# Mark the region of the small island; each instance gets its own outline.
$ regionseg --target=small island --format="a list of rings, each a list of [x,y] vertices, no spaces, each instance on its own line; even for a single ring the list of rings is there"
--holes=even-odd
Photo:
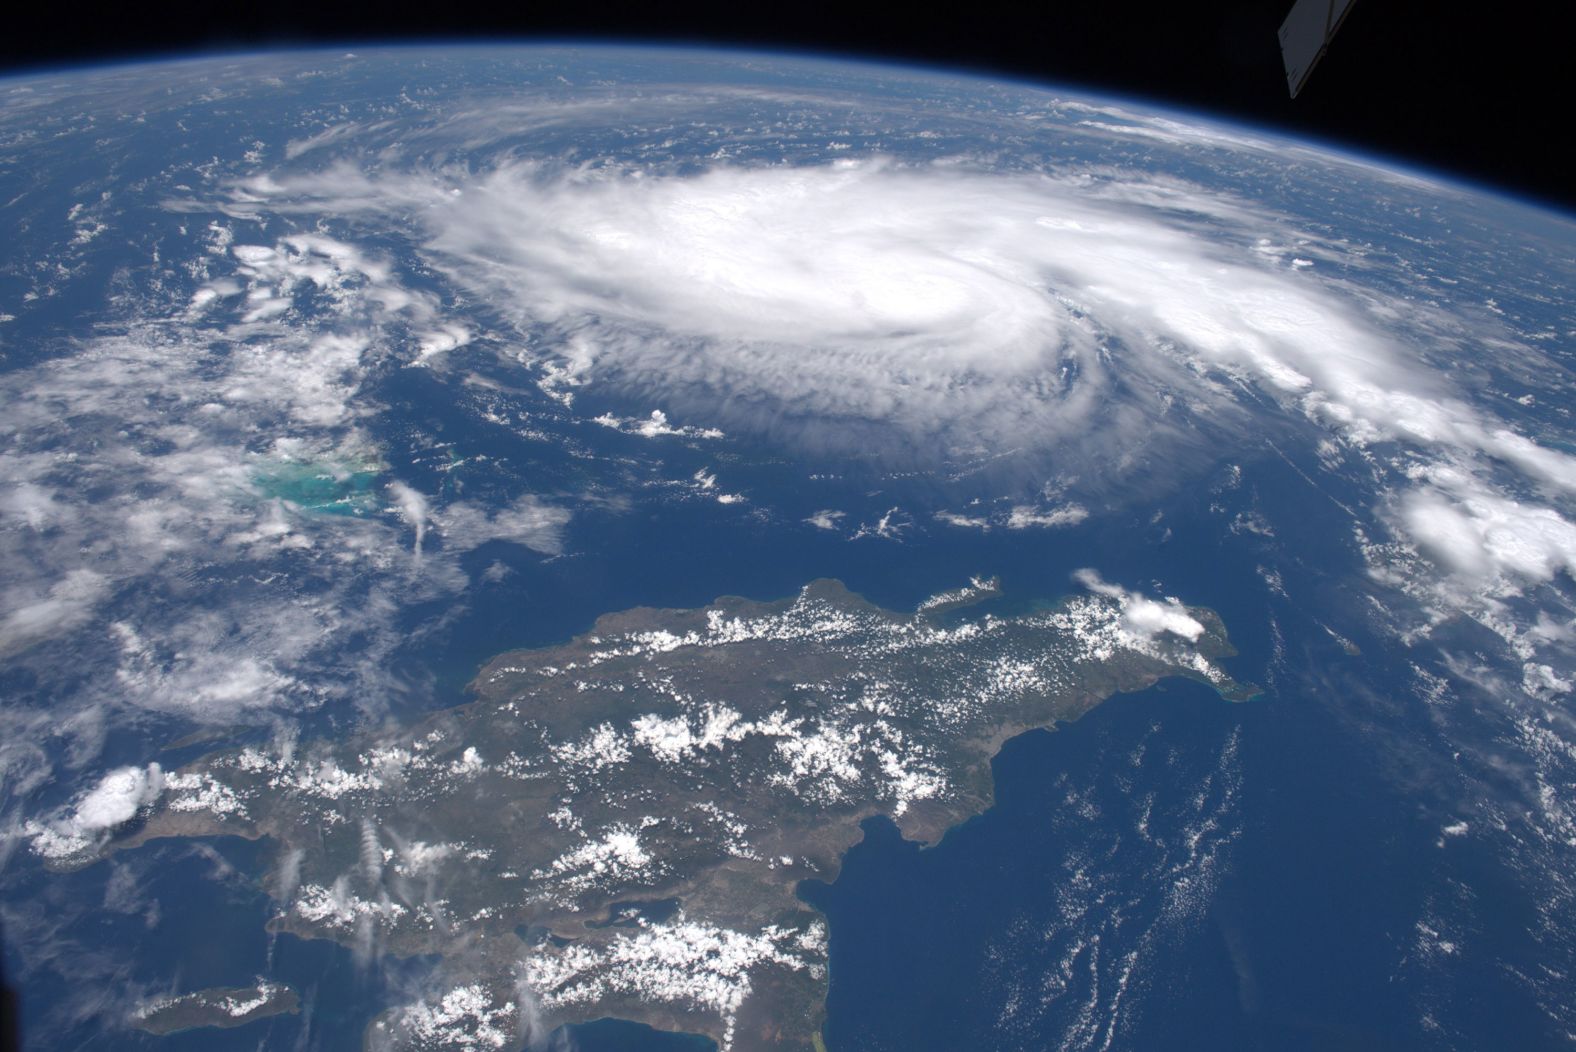
[[[929,843],[992,804],[991,760],[1004,741],[1027,730],[1075,719],[1105,699],[1177,675],[1201,680],[1230,700],[1252,696],[1218,664],[1232,652],[1219,619],[1211,611],[1138,595],[1086,572],[1078,595],[1001,614],[980,607],[999,597],[997,582],[980,578],[904,612],[883,609],[828,579],[772,603],[726,596],[701,609],[635,609],[603,616],[590,631],[562,645],[507,653],[491,661],[470,684],[475,700],[396,731],[348,741],[294,741],[216,753],[175,772],[147,772],[158,797],[100,853],[161,837],[227,834],[270,838],[278,845],[269,884],[279,906],[271,929],[337,941],[362,953],[435,954],[443,960],[431,995],[381,1015],[369,1036],[380,1048],[517,1047],[561,1024],[612,1016],[712,1037],[725,1052],[817,1048],[828,982],[826,922],[794,893],[805,879],[833,880],[864,819],[885,815],[910,839]],[[144,1029],[247,1020],[286,1002],[245,996],[220,991],[161,1006],[144,1020]]]
[[[133,1027],[160,1036],[206,1027],[231,1028],[281,1014],[293,1014],[299,1011],[299,1000],[295,991],[282,984],[260,980],[253,985],[244,987],[217,987],[158,999],[144,1003],[131,1014],[130,1022]]]

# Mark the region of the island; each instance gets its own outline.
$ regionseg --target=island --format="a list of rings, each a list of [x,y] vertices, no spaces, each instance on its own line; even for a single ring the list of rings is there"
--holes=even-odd
[[[131,1014],[130,1022],[133,1027],[160,1036],[201,1028],[232,1028],[273,1016],[299,1012],[299,1001],[295,992],[282,984],[259,979],[254,985],[246,987],[218,987],[155,999],[138,1006]]]
[[[342,943],[360,954],[439,955],[438,985],[421,1002],[392,1007],[371,1025],[369,1048],[518,1047],[564,1023],[613,1017],[709,1036],[729,1052],[818,1047],[828,982],[826,922],[794,893],[805,879],[833,880],[864,819],[885,815],[910,839],[928,843],[992,804],[991,760],[1004,741],[1027,730],[1075,719],[1108,697],[1178,675],[1204,681],[1229,700],[1253,695],[1219,664],[1234,653],[1214,612],[1141,595],[1083,573],[1083,590],[1060,601],[991,613],[997,582],[978,579],[905,612],[881,608],[830,579],[773,602],[726,596],[700,609],[635,609],[609,614],[566,644],[506,653],[486,664],[470,686],[473,700],[407,727],[345,741],[279,741],[212,754],[177,771],[142,771],[150,802],[105,842],[49,861],[65,867],[157,837],[240,835],[275,843],[268,885],[279,906],[272,929]]]

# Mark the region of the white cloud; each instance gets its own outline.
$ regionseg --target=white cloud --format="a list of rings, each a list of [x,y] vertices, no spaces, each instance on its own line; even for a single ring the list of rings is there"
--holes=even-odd
[[[1127,356],[1129,396],[1147,400],[1162,380],[1182,379],[1181,360],[1197,354],[1219,363],[1257,366],[1280,387],[1299,390],[1309,382],[1292,361],[1319,357],[1333,343],[1359,357],[1376,342],[1353,322],[1351,308],[1252,262],[1230,260],[1204,240],[1129,201],[1102,200],[1083,185],[951,168],[910,169],[871,160],[811,168],[717,168],[695,177],[636,177],[612,173],[556,173],[531,164],[503,163],[451,193],[441,192],[451,174],[368,177],[344,168],[325,176],[277,177],[261,195],[275,208],[351,213],[421,202],[432,258],[462,284],[512,311],[521,325],[550,323],[575,336],[589,378],[671,392],[676,405],[700,390],[728,395],[724,408],[747,427],[790,428],[782,413],[816,422],[818,441],[857,441],[818,429],[826,419],[881,422],[909,440],[940,431],[953,446],[969,441],[1055,443],[1098,421],[1113,381],[1107,357],[1115,349]]]
[[[494,540],[513,542],[545,554],[557,554],[563,549],[563,531],[571,516],[569,510],[551,505],[532,495],[526,495],[501,508],[463,502],[454,503],[435,513],[434,518],[446,544],[464,551]]]
[[[1023,504],[1014,504],[1006,513],[972,514],[943,510],[934,513],[934,518],[945,525],[987,531],[997,527],[1015,530],[1035,528],[1052,528],[1076,525],[1088,518],[1089,512],[1082,505],[1072,504],[1046,508]]]
[[[1244,379],[1356,442],[1404,441],[1497,457],[1566,489],[1576,488],[1576,459],[1536,445],[1469,408],[1403,341],[1426,338],[1431,325],[1456,336],[1457,323],[1280,263],[1262,244],[1316,241],[1243,202],[1181,181],[1132,176],[1102,181],[982,171],[966,163],[917,166],[867,158],[807,167],[716,166],[697,175],[665,175],[615,166],[567,169],[507,158],[475,171],[383,168],[375,177],[348,164],[312,174],[280,174],[244,188],[257,208],[361,217],[415,210],[431,260],[463,287],[510,312],[522,329],[555,326],[562,339],[544,342],[542,368],[585,383],[667,393],[669,403],[723,414],[721,423],[815,444],[867,449],[874,442],[913,453],[1008,447],[1055,448],[1064,464],[1122,451],[1156,427],[1200,441],[1176,416],[1231,418],[1231,378]],[[1181,124],[1130,119],[1134,127],[1180,135]]]
[[[754,989],[752,978],[771,966],[821,976],[825,967],[825,932],[819,923],[795,930],[769,925],[757,932],[743,932],[681,919],[671,924],[653,924],[629,935],[616,934],[602,947],[580,942],[561,947],[543,946],[524,962],[523,979],[539,995],[543,1008],[554,1012],[580,1005],[594,1005],[609,995],[627,995],[717,1017],[724,1027],[720,1045],[724,1052],[732,1047],[737,1014]]]
[[[10,590],[4,599],[10,610],[0,621],[0,656],[10,654],[38,640],[77,626],[89,618],[99,602],[109,594],[112,585],[103,575],[92,570],[80,567],[69,571],[42,596],[19,594],[20,589]]]
[[[475,338],[470,328],[453,322],[442,324],[431,330],[418,336],[417,358],[413,365],[424,365],[434,356],[466,346]]]
[[[154,763],[144,767],[122,767],[106,773],[95,786],[81,795],[67,811],[44,821],[28,821],[22,831],[30,838],[35,851],[47,858],[62,860],[80,854],[93,846],[99,837],[131,820],[141,809],[157,800],[164,787],[164,776],[158,764]]]
[[[1013,506],[1005,524],[1010,529],[1023,529],[1037,527],[1054,527],[1075,525],[1085,520],[1088,516],[1088,510],[1079,505],[1073,504],[1049,509],[1041,509],[1024,505]]]
[[[706,428],[689,425],[673,426],[662,410],[653,410],[647,417],[638,419],[621,418],[609,413],[593,418],[595,423],[626,433],[648,438],[671,436],[691,438],[718,439],[723,438],[723,432],[715,428]]]
[[[894,506],[888,509],[873,522],[862,523],[858,529],[851,535],[851,539],[856,540],[874,537],[889,540],[900,539],[903,533],[912,528],[912,522],[899,507]]]
[[[1124,604],[1124,625],[1131,631],[1140,636],[1152,637],[1166,631],[1192,642],[1196,641],[1204,630],[1202,624],[1184,612],[1179,604],[1169,600],[1163,603],[1131,596]]]
[[[1499,495],[1454,472],[1448,490],[1429,485],[1404,497],[1400,512],[1405,529],[1430,554],[1452,572],[1481,579],[1510,577],[1532,582],[1545,582],[1561,571],[1576,572],[1576,526],[1550,508],[1526,504]]]
[[[71,821],[75,827],[87,831],[107,830],[130,820],[140,808],[156,799],[163,787],[162,775],[158,764],[150,764],[146,768],[126,767],[110,772],[98,784],[77,803]]]
[[[394,1013],[393,1021],[412,1048],[504,1049],[514,1043],[519,1011],[514,1000],[498,996],[482,984],[472,983],[451,988],[437,1001],[420,1001],[403,1007]],[[378,1028],[385,1028],[388,1023],[379,1021]]]
[[[1080,569],[1074,576],[1077,581],[1092,592],[1117,600],[1121,610],[1121,626],[1126,634],[1140,640],[1148,640],[1167,633],[1195,643],[1204,632],[1204,626],[1189,614],[1181,604],[1172,598],[1157,601],[1138,595],[1118,585],[1107,582],[1093,569]]]
[[[405,483],[398,481],[389,483],[389,492],[399,513],[414,532],[414,552],[420,555],[430,513],[429,505],[425,496]]]

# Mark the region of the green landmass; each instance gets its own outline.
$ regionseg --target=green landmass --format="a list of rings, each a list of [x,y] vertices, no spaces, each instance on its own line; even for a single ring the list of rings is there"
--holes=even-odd
[[[135,1028],[160,1036],[202,1028],[232,1028],[281,1014],[293,1014],[299,1011],[299,998],[293,990],[279,983],[261,981],[249,987],[219,987],[158,999],[144,1004],[132,1014],[130,1021]]]
[[[385,1048],[517,1045],[559,1024],[611,1016],[711,1036],[726,1050],[819,1049],[827,982],[825,921],[793,893],[803,879],[832,880],[866,817],[888,816],[908,838],[929,843],[991,804],[990,760],[1008,737],[1077,717],[1110,696],[1178,675],[1205,681],[1228,699],[1251,695],[1218,665],[1232,653],[1220,620],[1210,611],[1137,597],[1102,582],[1054,606],[1006,616],[969,606],[998,592],[992,580],[934,598],[912,613],[882,609],[828,579],[772,603],[727,596],[700,610],[636,609],[608,615],[567,644],[499,655],[470,684],[475,700],[406,728],[346,742],[294,742],[216,753],[167,776],[158,806],[118,847],[156,837],[225,834],[272,838],[277,848],[269,885],[279,904],[272,929],[341,942],[363,954],[441,954],[440,990],[377,1019],[368,1038]]]

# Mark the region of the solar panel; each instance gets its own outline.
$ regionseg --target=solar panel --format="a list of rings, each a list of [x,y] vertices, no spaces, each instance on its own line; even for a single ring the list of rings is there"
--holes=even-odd
[[[1295,98],[1305,85],[1313,69],[1324,54],[1355,0],[1297,0],[1280,27],[1279,35],[1290,95]]]

